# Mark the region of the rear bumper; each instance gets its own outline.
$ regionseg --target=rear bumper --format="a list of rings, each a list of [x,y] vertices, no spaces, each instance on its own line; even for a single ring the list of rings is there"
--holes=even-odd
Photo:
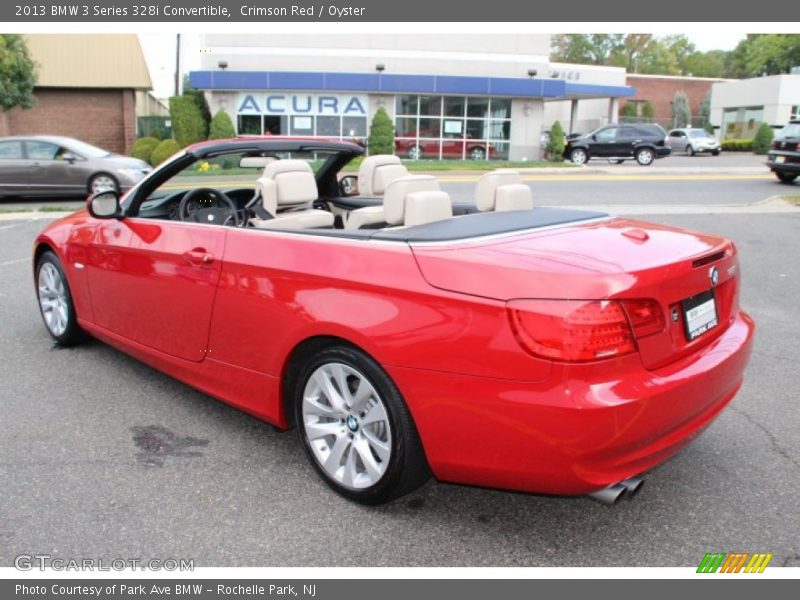
[[[527,492],[573,495],[584,494],[646,471],[669,459],[699,435],[732,399],[740,387],[751,350],[754,323],[745,313],[739,313],[725,333],[691,356],[656,371],[646,371],[635,354],[627,358],[624,375],[607,376],[601,368],[555,367],[547,382],[515,382],[396,367],[387,367],[407,400],[421,436],[432,471],[439,480]]]
[[[776,152],[770,152],[768,155],[766,164],[772,171],[776,171],[790,173],[795,173],[800,174],[800,156],[795,154]],[[776,162],[776,158],[780,156],[784,158],[784,162],[780,163]]]

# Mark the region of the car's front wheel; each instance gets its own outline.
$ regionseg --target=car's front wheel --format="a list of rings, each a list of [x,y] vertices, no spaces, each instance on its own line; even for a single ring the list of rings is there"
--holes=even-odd
[[[569,155],[571,162],[575,164],[582,165],[586,163],[588,159],[588,155],[585,149],[580,148],[576,148],[571,151]]]
[[[470,150],[470,158],[473,160],[486,160],[486,151],[481,147],[475,147]]]
[[[46,327],[51,336],[59,345],[66,346],[73,345],[79,342],[84,338],[84,334],[78,325],[76,313],[67,280],[58,257],[51,251],[46,251],[41,256],[36,266],[37,297],[42,317]]]
[[[361,351],[344,345],[335,345],[322,350],[304,366],[296,382],[294,392],[296,420],[300,437],[315,469],[329,486],[341,495],[360,503],[373,505],[390,501],[417,488],[429,478],[428,466],[416,428],[399,390],[378,363]]]
[[[777,178],[783,183],[790,183],[794,182],[798,178],[798,174],[789,173],[781,172],[775,172]]]
[[[113,191],[118,194],[119,192],[119,185],[116,179],[112,176],[106,173],[100,173],[93,175],[89,182],[89,192],[92,194],[96,194],[102,191]]]
[[[637,151],[635,156],[637,163],[641,165],[646,166],[650,165],[654,160],[654,154],[652,150],[648,148],[642,148]]]
[[[408,158],[412,160],[418,160],[422,158],[422,150],[419,146],[415,145],[409,148],[408,153]]]
[[[695,150],[694,148],[690,143],[687,147],[686,151],[688,155],[688,156],[693,157],[695,154]]]

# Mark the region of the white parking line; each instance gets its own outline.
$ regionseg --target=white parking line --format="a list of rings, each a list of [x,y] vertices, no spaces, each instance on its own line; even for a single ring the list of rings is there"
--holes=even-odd
[[[31,260],[29,256],[24,258],[20,258],[2,262],[0,262],[0,267],[7,266],[24,262]]]

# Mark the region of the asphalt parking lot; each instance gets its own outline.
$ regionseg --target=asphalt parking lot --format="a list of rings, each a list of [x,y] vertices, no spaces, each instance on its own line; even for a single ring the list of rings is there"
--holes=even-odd
[[[739,246],[743,278],[742,303],[758,324],[755,350],[743,389],[730,407],[691,447],[649,475],[644,489],[635,499],[610,507],[585,498],[543,497],[430,482],[420,490],[386,507],[368,508],[354,505],[333,494],[313,473],[293,432],[284,433],[179,383],[96,341],[71,349],[53,348],[36,309],[29,260],[31,242],[46,221],[0,221],[0,411],[0,566],[10,566],[16,554],[48,553],[63,558],[88,557],[194,558],[197,566],[694,566],[709,551],[774,552],[773,566],[800,566],[800,415],[797,391],[800,387],[800,311],[800,263],[796,256],[800,224],[800,208],[796,214],[650,215],[648,219],[731,236]],[[643,197],[642,188],[627,182],[607,182],[626,198]],[[761,199],[773,194],[777,186],[763,179]]]

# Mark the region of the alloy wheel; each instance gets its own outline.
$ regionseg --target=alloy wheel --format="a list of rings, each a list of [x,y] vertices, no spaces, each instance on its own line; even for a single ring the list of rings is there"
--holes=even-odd
[[[46,325],[51,333],[55,336],[62,336],[66,331],[68,324],[68,304],[66,288],[63,280],[57,268],[51,263],[45,262],[39,271],[38,279],[39,303]]]
[[[117,190],[117,185],[113,178],[107,175],[98,175],[91,180],[91,190],[92,194],[96,194],[102,191],[106,191],[110,190],[115,191]]]
[[[386,406],[374,386],[364,374],[349,365],[331,361],[320,366],[311,374],[304,388],[302,400],[302,416],[305,436],[314,457],[327,476],[338,484],[348,489],[359,490],[371,487],[378,483],[387,471],[392,451],[392,433]]]

